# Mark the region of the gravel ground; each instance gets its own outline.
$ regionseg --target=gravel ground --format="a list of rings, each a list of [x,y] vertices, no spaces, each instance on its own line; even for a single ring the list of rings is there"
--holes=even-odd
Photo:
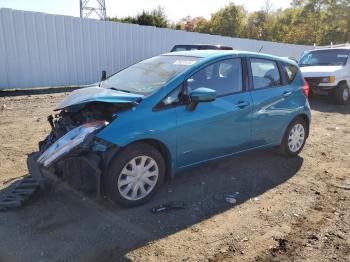
[[[213,162],[180,175],[166,185],[149,204],[131,209],[121,209],[106,201],[98,201],[70,190],[60,184],[55,186],[52,191],[43,193],[22,209],[0,213],[0,261],[212,261],[350,261],[350,106],[334,106],[329,99],[317,97],[311,102],[313,116],[310,137],[300,157],[287,159],[272,151],[254,152]],[[0,92],[0,196],[17,179],[27,174],[26,156],[37,149],[37,144],[50,130],[46,117],[67,92]],[[174,200],[186,201],[187,209],[158,214],[148,212],[155,205]],[[225,203],[224,195],[238,191],[236,204]]]

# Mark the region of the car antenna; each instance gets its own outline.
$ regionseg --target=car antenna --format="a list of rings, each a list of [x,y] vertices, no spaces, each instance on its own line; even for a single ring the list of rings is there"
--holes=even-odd
[[[101,83],[107,79],[107,74],[105,70],[103,70],[101,76],[101,78],[99,83],[99,87],[101,87]]]
[[[258,52],[259,54],[261,52],[264,46],[262,45]]]

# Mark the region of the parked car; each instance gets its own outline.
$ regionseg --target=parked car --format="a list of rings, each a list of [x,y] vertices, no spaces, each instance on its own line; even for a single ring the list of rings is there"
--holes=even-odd
[[[195,50],[233,50],[233,48],[228,46],[216,45],[175,45],[171,50],[170,52],[186,51]]]
[[[207,50],[170,53],[151,58],[131,66],[109,77],[98,86],[84,88],[73,92],[62,101],[56,109],[59,113],[48,118],[53,129],[48,137],[40,143],[41,156],[38,160],[44,172],[49,171],[64,179],[78,183],[79,188],[87,185],[101,187],[102,193],[122,206],[133,206],[141,204],[150,199],[161,186],[166,178],[171,178],[180,171],[190,168],[208,161],[257,149],[279,147],[283,154],[292,157],[300,153],[308,136],[311,116],[307,98],[308,88],[296,63],[290,60],[262,54],[237,51],[222,51]]]
[[[304,76],[310,87],[310,97],[314,94],[329,95],[334,95],[337,104],[346,104],[349,102],[350,86],[350,64],[349,59],[350,49],[350,45],[342,47],[330,48],[325,48],[308,51],[302,56],[299,65]]]

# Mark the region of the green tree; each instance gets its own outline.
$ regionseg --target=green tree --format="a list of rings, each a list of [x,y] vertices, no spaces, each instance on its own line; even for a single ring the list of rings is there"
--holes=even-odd
[[[243,6],[236,5],[230,2],[229,4],[212,15],[210,22],[211,32],[213,34],[225,36],[238,37],[243,33],[244,27],[244,22],[246,15],[246,11]]]
[[[274,16],[274,20],[271,26],[272,27],[271,32],[272,32],[270,40],[272,41],[289,43],[304,44],[313,44],[312,40],[308,36],[309,32],[309,26],[304,21],[302,13],[302,8],[298,7],[292,7],[294,8],[289,8],[282,11],[282,10],[277,11]]]
[[[200,19],[197,23],[196,27],[194,29],[195,32],[210,34],[211,33],[210,28],[210,21],[208,21],[204,18]]]
[[[281,15],[277,16],[277,21],[275,25],[275,33],[279,36],[274,38],[275,41],[279,41],[291,43],[304,44],[308,44],[327,45],[331,43],[343,43],[349,41],[350,23],[350,0],[294,0],[292,3],[292,8],[281,11]],[[277,30],[282,28],[282,30]]]
[[[290,7],[285,9],[279,9],[274,11],[270,1],[267,0],[260,11],[249,13],[240,5],[236,5],[232,2],[216,12],[212,14],[211,19],[207,20],[202,17],[198,17],[192,18],[188,16],[182,19],[177,23],[168,24],[164,9],[159,7],[150,11],[143,11],[134,17],[116,18],[110,19],[114,21],[161,27],[167,27],[175,29],[226,36],[239,37],[280,42],[300,44],[306,44],[329,45],[331,42],[335,44],[344,43],[350,41],[350,0],[293,0]]]
[[[164,9],[161,7],[157,7],[157,8],[150,11],[146,11],[144,10],[140,13],[138,14],[134,17],[128,16],[130,17],[120,18],[111,18],[108,20],[112,21],[126,23],[131,23],[135,24],[152,26],[159,27],[168,27],[168,22],[165,13]]]
[[[180,19],[175,28],[178,29],[195,32],[204,33],[210,33],[210,22],[203,17],[197,17],[193,18],[189,16],[183,17],[185,18]]]
[[[327,4],[327,10],[324,15],[322,31],[320,37],[320,41],[319,39],[320,44],[330,44],[330,42],[337,43],[344,43],[350,40],[350,1],[346,1],[328,0],[326,4]]]
[[[262,40],[268,40],[270,37],[270,30],[269,32],[270,27],[269,23],[271,19],[269,15],[269,14],[264,11],[259,11],[251,13],[248,15],[247,22],[245,32],[245,36],[246,38]]]

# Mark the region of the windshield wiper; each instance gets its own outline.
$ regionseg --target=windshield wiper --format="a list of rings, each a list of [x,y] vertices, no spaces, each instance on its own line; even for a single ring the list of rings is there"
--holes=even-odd
[[[119,91],[127,93],[132,93],[130,91],[116,88],[114,87],[107,87],[110,89],[117,91]]]
[[[333,65],[333,63],[325,62],[316,64],[317,65]]]

